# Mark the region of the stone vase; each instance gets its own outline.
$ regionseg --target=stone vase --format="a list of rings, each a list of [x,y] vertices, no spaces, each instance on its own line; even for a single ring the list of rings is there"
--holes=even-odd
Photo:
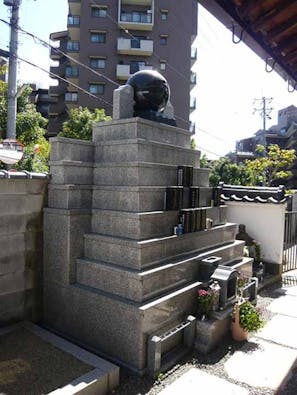
[[[239,320],[239,305],[236,303],[234,307],[234,316],[232,320],[231,327],[232,338],[236,341],[242,341],[247,340],[249,332],[244,330],[240,325]]]

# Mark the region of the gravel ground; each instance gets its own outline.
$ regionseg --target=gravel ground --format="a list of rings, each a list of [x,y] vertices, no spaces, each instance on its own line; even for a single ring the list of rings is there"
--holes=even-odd
[[[226,379],[231,382],[247,389],[250,395],[272,395],[276,393],[272,390],[267,388],[254,388],[243,383],[234,381],[228,377],[224,370],[224,364],[235,351],[240,350],[245,346],[245,352],[253,351],[255,346],[251,343],[233,341],[228,335],[221,344],[214,351],[207,355],[200,355],[194,351],[172,369],[159,377],[159,380],[154,380],[148,377],[142,377],[131,376],[131,373],[121,369],[121,373],[120,386],[117,390],[113,392],[113,395],[156,395],[162,390],[191,368],[195,367],[221,378]],[[277,295],[274,290],[280,286],[280,284],[276,284],[264,290],[259,293],[257,307],[260,308],[263,316],[266,321],[272,318],[273,314],[267,310],[267,307]],[[286,387],[279,391],[276,395],[296,395],[297,381],[297,368],[294,368],[291,380],[288,381]]]

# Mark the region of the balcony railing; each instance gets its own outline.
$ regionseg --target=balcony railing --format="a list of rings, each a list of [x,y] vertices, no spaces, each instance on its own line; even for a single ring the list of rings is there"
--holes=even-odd
[[[153,52],[153,40],[133,39],[118,38],[117,45],[117,50],[119,54],[132,55],[151,56]]]
[[[121,4],[124,5],[136,5],[147,6],[151,6],[153,1],[154,0],[121,0]]]
[[[116,75],[119,80],[126,80],[133,74],[138,71],[143,70],[152,70],[152,66],[145,66],[139,65],[137,68],[137,65],[117,65]]]
[[[131,4],[124,1],[120,1],[118,20],[119,27],[123,29],[142,30],[152,30],[154,23],[154,1],[147,2],[141,1],[137,2],[137,5],[150,7],[146,10],[127,12],[121,7],[125,4]],[[136,1],[132,3],[136,6]]]

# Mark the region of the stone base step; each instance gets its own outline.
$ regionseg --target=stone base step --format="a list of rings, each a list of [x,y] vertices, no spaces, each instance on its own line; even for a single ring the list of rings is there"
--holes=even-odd
[[[124,119],[115,121],[101,122],[94,124],[93,131],[93,140],[97,145],[104,141],[123,140],[139,138],[145,139],[157,142],[171,144],[185,148],[190,148],[191,133],[189,131],[168,125],[146,120],[142,118],[135,117],[135,118]]]
[[[129,239],[108,236],[92,233],[84,235],[84,249],[85,257],[88,258],[140,270],[142,268],[152,266],[179,255],[189,254],[194,252],[208,248],[214,248],[234,241],[237,228],[237,224],[228,224],[215,227],[202,231],[184,234],[180,236],[174,235],[166,237],[136,241]]]
[[[189,316],[196,312],[197,306],[197,292],[200,282],[196,282],[146,304],[139,304],[87,287],[77,284],[73,284],[68,287],[54,283],[44,283],[44,310],[45,324],[64,334],[77,342],[86,346],[102,355],[108,355],[110,359],[139,373],[144,373],[147,368],[147,349],[149,336],[162,333],[179,324]]]
[[[93,186],[93,209],[99,209],[134,212],[138,213],[142,212],[159,211],[164,210],[166,187],[164,186]],[[211,205],[212,195],[212,188],[208,187],[200,187],[199,206],[202,207]]]
[[[122,163],[110,162],[111,163],[95,164],[94,169],[94,184],[97,185],[132,186],[147,186],[152,185],[161,186],[176,185],[177,181],[177,166],[159,163],[141,162],[126,162]],[[209,169],[201,168],[194,168],[193,173],[193,185],[204,187],[209,187]],[[57,182],[56,177],[54,182]]]
[[[208,249],[204,252],[193,254],[182,259],[173,259],[157,267],[145,270],[137,271],[109,264],[105,262],[86,259],[77,259],[77,282],[83,285],[98,289],[136,302],[143,302],[162,295],[184,286],[194,281],[199,280],[199,262],[203,259],[210,256],[218,256],[222,258],[222,264],[231,260],[239,260],[242,254],[244,242],[237,240],[233,242],[215,249]]]
[[[160,163],[174,165],[181,165],[199,167],[200,152],[195,150],[178,147],[173,145],[149,141],[145,139],[130,139],[132,140],[102,142],[95,147],[95,162],[99,163],[114,162],[118,163],[139,161],[143,162]]]
[[[242,275],[245,277],[249,278],[253,276],[253,263],[254,259],[249,257],[243,257],[242,259],[238,260],[233,260],[226,263],[224,263],[224,265],[229,266],[235,269]]]
[[[161,211],[138,213],[107,210],[93,210],[92,215],[92,232],[112,236],[130,238],[128,239],[142,240],[157,237],[168,236],[173,234],[173,229],[178,223],[179,211]],[[226,206],[222,206],[220,207],[210,207],[204,208],[206,211],[206,218],[210,218],[213,222],[213,226],[224,224],[226,221]]]

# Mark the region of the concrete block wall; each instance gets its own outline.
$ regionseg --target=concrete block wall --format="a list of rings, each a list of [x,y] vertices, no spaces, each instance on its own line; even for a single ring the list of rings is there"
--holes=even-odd
[[[48,179],[46,175],[25,173],[0,172],[0,272],[0,326],[2,326],[26,319],[34,321],[38,321],[41,317],[42,305],[42,268],[43,246],[43,210],[46,200]]]

